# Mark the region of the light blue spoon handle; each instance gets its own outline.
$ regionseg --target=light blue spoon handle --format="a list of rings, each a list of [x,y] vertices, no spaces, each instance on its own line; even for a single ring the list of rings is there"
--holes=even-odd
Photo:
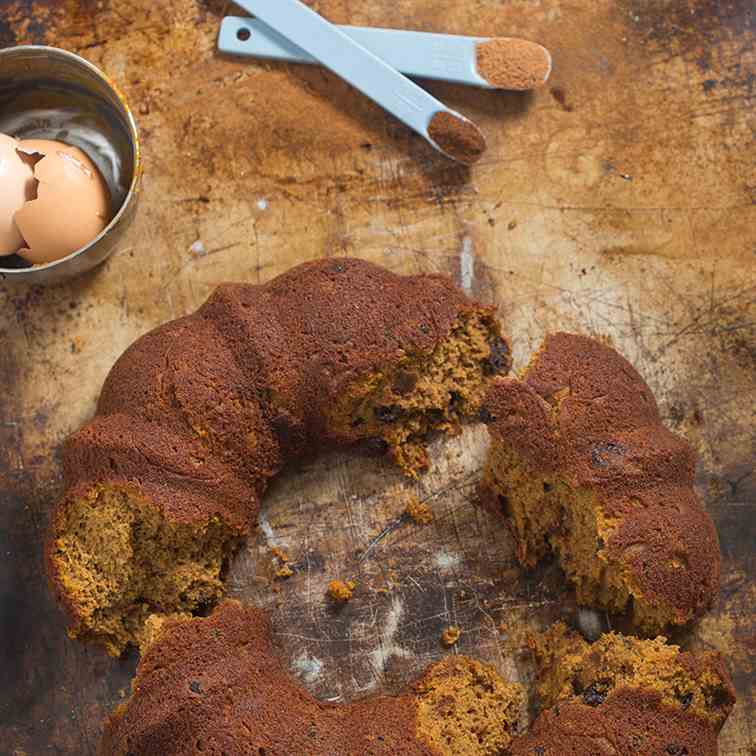
[[[441,80],[490,89],[495,88],[479,74],[476,68],[476,45],[489,39],[485,38],[366,27],[338,26],[341,31],[392,67],[408,76]],[[317,64],[317,60],[280,34],[257,19],[230,16],[222,19],[218,41],[218,50],[224,53],[248,57],[263,58],[295,63]]]
[[[448,108],[424,90],[298,0],[236,0],[236,4],[279,33],[428,140],[431,145],[443,152],[427,133],[431,118],[440,111],[447,112],[457,119],[469,122],[460,114]]]

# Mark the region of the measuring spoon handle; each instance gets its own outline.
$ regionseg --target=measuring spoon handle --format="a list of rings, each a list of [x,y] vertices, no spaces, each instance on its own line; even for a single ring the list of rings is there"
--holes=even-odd
[[[443,152],[428,134],[428,126],[434,115],[444,111],[465,122],[464,117],[448,108],[424,90],[298,0],[238,0],[236,4],[281,34],[364,94],[428,140],[435,148]]]

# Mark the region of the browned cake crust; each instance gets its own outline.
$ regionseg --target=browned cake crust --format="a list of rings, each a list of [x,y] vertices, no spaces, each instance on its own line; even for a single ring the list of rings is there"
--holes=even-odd
[[[629,756],[718,756],[717,734],[707,723],[691,714],[661,704],[657,693],[634,689],[624,689],[611,694],[600,706],[592,707],[582,703],[565,703],[543,712],[536,720],[527,734],[513,742],[511,756]]]
[[[287,451],[320,450],[325,442],[351,443],[364,437],[360,427],[336,429],[327,422],[332,409],[347,387],[369,373],[390,371],[406,355],[431,352],[449,333],[454,322],[465,312],[478,311],[484,313],[496,335],[499,329],[493,322],[492,310],[470,301],[445,275],[398,276],[382,268],[358,260],[339,258],[331,260],[319,260],[298,266],[260,287],[238,284],[221,285],[197,314],[212,320],[225,337],[248,377],[252,378],[258,395],[264,397],[271,424]],[[512,363],[507,342],[500,340],[501,353],[493,356],[491,373],[506,373]]]
[[[71,483],[53,513],[46,550],[48,573],[59,599],[71,619],[71,636],[101,641],[113,655],[122,651],[124,633],[131,633],[151,612],[162,610],[127,591],[130,580],[130,562],[140,561],[142,572],[176,570],[175,588],[194,610],[216,602],[220,594],[220,566],[241,537],[249,533],[254,523],[250,515],[257,511],[257,491],[223,465],[209,458],[200,442],[176,434],[158,424],[119,414],[99,417],[68,439],[63,449],[63,475]],[[125,549],[131,542],[136,547],[154,540],[155,519],[170,523],[183,534],[182,540],[190,544],[188,549],[164,552],[164,563],[144,564],[152,558],[147,551],[141,560]],[[192,541],[195,545],[195,557],[209,539],[225,543],[213,558],[219,564],[207,581],[189,574],[181,560],[192,558]],[[127,518],[124,511],[108,513],[106,504],[116,496],[143,505],[156,513],[152,523],[145,522],[143,517]],[[110,579],[97,586],[81,574],[97,557],[107,565]],[[85,530],[88,549],[70,547],[70,533]],[[102,606],[125,617],[122,623],[101,622]],[[165,611],[176,610],[177,595]],[[95,623],[103,627],[94,633]]]
[[[140,628],[148,614],[197,611],[215,603],[222,590],[222,572],[235,542],[253,528],[267,480],[291,457],[364,440],[377,441],[411,475],[427,465],[426,445],[430,431],[456,432],[463,417],[477,415],[489,378],[510,368],[510,351],[490,308],[470,301],[446,277],[438,275],[400,276],[364,261],[340,258],[304,263],[264,285],[223,285],[197,313],[161,326],[137,341],[116,363],[105,382],[94,419],[65,442],[63,453],[66,491],[53,514],[47,554],[51,583],[70,615],[72,636],[98,639],[115,655],[139,639]],[[177,563],[167,581],[155,578],[152,560]],[[118,539],[102,539],[96,529],[118,530]],[[192,542],[207,543],[207,560]]]
[[[551,547],[577,589],[579,603],[603,606],[614,612],[630,611],[638,628],[654,634],[669,623],[684,624],[708,609],[719,589],[720,559],[717,532],[693,490],[695,455],[689,444],[663,426],[652,392],[629,362],[608,346],[582,336],[559,333],[548,337],[519,380],[512,378],[497,380],[489,391],[483,412],[493,439],[491,459],[484,484],[484,500],[511,515],[520,544],[520,560],[530,567]]]
[[[290,678],[277,657],[266,612],[224,600],[208,618],[185,621],[167,620],[141,659],[133,685],[132,697],[113,712],[106,724],[100,751],[102,756],[182,756],[202,752],[232,756],[247,754],[271,756],[362,756],[383,754],[387,756],[438,756],[442,754],[494,754],[510,744],[509,729],[514,730],[524,696],[521,686],[504,684],[489,667],[461,657],[450,657],[434,666],[404,695],[372,697],[349,705],[336,705],[318,702]],[[462,746],[434,748],[428,741],[445,740],[458,728],[468,723],[475,716],[474,752]],[[497,694],[482,711],[479,704],[498,685]],[[489,738],[489,748],[479,746]]]
[[[241,368],[229,345],[212,321],[195,315],[170,322],[145,335],[127,350],[110,371],[102,390],[97,407],[97,415],[126,414],[170,428],[179,436],[188,436],[202,444],[215,459],[258,487],[279,470],[282,463],[281,450],[264,416],[264,410],[252,384]]]

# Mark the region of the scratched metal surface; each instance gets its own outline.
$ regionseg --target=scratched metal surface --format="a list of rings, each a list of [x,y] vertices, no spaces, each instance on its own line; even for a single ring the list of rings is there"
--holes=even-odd
[[[433,93],[481,123],[491,145],[485,159],[471,171],[455,167],[324,71],[219,59],[212,51],[223,4],[198,0],[41,2],[0,2],[0,45],[42,41],[78,51],[105,69],[126,91],[142,128],[146,170],[140,214],[123,248],[104,268],[70,284],[46,290],[0,285],[0,753],[94,754],[104,714],[125,695],[136,658],[117,661],[65,638],[61,617],[48,596],[39,556],[50,503],[59,489],[57,450],[62,439],[91,415],[103,377],[121,351],[146,329],[196,308],[221,280],[264,281],[302,260],[328,255],[355,254],[399,271],[447,271],[471,294],[497,304],[513,340],[520,367],[545,332],[558,328],[606,336],[635,363],[658,395],[667,422],[700,449],[699,489],[721,532],[724,567],[721,600],[683,643],[720,649],[728,658],[741,698],[720,739],[723,754],[751,754],[754,747],[754,482],[753,471],[754,341],[754,25],[748,0],[600,0],[588,3],[482,0],[316,1],[312,5],[334,21],[488,35],[515,33],[541,41],[555,53],[552,86],[533,95],[481,92],[434,83]],[[479,656],[527,683],[531,669],[522,648],[525,633],[572,609],[553,566],[527,576],[516,567],[507,530],[470,503],[485,447],[485,432],[471,427],[460,439],[434,447],[434,469],[415,485],[378,460],[337,454],[287,470],[269,492],[261,528],[231,568],[229,593],[272,607],[283,659],[310,690],[323,699],[346,700],[375,690],[394,690],[442,652],[438,637],[449,623],[463,628],[459,651]],[[326,582],[334,577],[355,577],[359,586],[351,604],[336,612],[324,598]],[[435,521],[426,527],[397,521],[411,491],[429,502]],[[274,544],[288,551],[296,572],[288,581],[275,579],[270,550]]]

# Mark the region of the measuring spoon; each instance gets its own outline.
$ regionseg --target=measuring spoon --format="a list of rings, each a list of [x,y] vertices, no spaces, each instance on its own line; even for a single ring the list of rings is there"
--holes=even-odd
[[[431,145],[448,157],[462,163],[471,164],[477,161],[485,149],[485,138],[474,123],[442,103],[298,0],[237,0],[236,4],[282,35],[424,137]]]
[[[522,39],[506,37],[487,38],[368,27],[338,26],[340,30],[388,64],[408,76],[433,79],[490,89],[529,90],[542,85],[548,80],[552,67],[551,55],[542,45]],[[316,59],[259,20],[246,17],[227,16],[222,20],[218,40],[218,50],[226,54],[316,65]]]

